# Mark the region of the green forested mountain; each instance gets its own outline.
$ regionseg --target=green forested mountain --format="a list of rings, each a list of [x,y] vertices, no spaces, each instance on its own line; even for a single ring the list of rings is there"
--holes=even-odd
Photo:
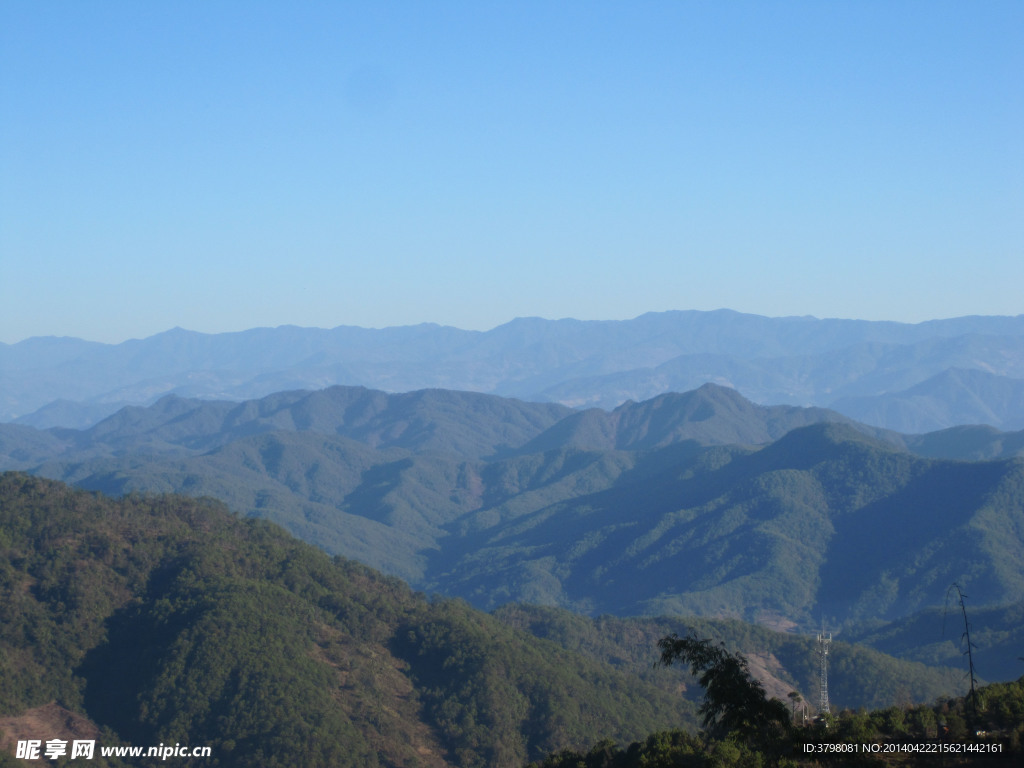
[[[627,403],[610,412],[597,409],[577,411],[553,404],[533,403],[475,393],[429,390],[394,395],[358,387],[332,387],[324,390],[283,392],[243,403],[165,397],[149,407],[127,407],[86,430],[63,429],[35,430],[22,425],[0,424],[0,455],[9,469],[61,457],[80,459],[146,453],[193,455],[208,452],[245,438],[273,432],[307,432],[347,438],[379,450],[398,448],[414,453],[434,453],[469,459],[496,458],[570,448],[589,450],[647,450],[687,441],[703,444],[765,444],[798,427],[821,422],[844,422],[883,440],[901,444],[904,436],[861,425],[828,409],[756,405],[729,388],[707,384],[691,392],[666,394],[641,403]]]
[[[757,670],[773,692],[813,689],[815,666],[810,640],[730,621],[589,619],[554,609],[508,606],[492,617],[459,601],[428,599],[395,580],[297,541],[265,521],[235,518],[220,504],[177,496],[126,496],[115,500],[23,474],[6,473],[0,480],[0,738],[61,737],[61,722],[84,721],[104,745],[175,743],[211,746],[214,756],[201,764],[228,766],[514,766],[562,749],[582,749],[599,737],[627,742],[655,730],[694,726],[694,702],[701,692],[683,669],[652,669],[661,635],[687,626],[757,655]],[[836,701],[855,706],[958,692],[953,672],[900,661],[872,651],[837,644],[833,676]]]
[[[53,429],[46,432],[54,443],[48,449],[77,454],[112,455],[144,448],[154,451],[208,451],[242,438],[275,431],[299,431],[346,437],[378,449],[401,448],[415,452],[438,452],[476,458],[517,447],[573,411],[557,404],[532,403],[469,392],[426,390],[402,394],[388,394],[359,387],[336,387],[318,391],[289,391],[246,402],[192,400],[170,395],[149,407],[127,407],[86,430]]]
[[[821,408],[802,408],[791,406],[762,406],[752,403],[734,390],[711,384],[706,384],[693,391],[682,393],[666,393],[640,403],[628,402],[609,412],[595,408],[569,415],[521,448],[521,454],[571,447],[587,450],[649,450],[688,441],[704,445],[758,445],[776,440],[795,428],[823,422],[843,422],[881,438],[900,439],[881,430],[860,425],[836,412]]]
[[[819,425],[796,430],[761,450],[711,449],[675,454],[671,463],[659,452],[645,458],[661,465],[648,473],[642,460],[609,488],[508,517],[471,536],[450,569],[435,577],[438,584],[487,606],[505,599],[555,603],[591,612],[659,614],[673,612],[739,616],[749,620],[786,620],[810,623],[823,617],[834,623],[871,618],[889,620],[940,602],[952,581],[964,582],[980,604],[995,605],[1015,602],[1024,587],[1024,461],[948,462],[923,459],[873,441],[842,425]]]
[[[927,609],[889,623],[871,621],[849,627],[842,637],[850,642],[867,645],[899,658],[934,665],[965,666],[966,645],[963,620],[955,591],[950,593],[944,606]],[[991,680],[1012,680],[1024,673],[1024,602],[1020,601],[1005,606],[979,607],[974,603],[974,595],[968,595],[965,603],[970,629],[971,642],[974,647],[973,660],[979,676]]]
[[[908,448],[919,455],[931,458],[942,458],[972,460],[989,460],[1024,456],[1024,430],[1015,432],[1002,432],[992,427],[971,424],[919,435],[907,435],[903,441]]]
[[[962,583],[981,607],[1018,601],[1024,582],[1022,460],[960,461],[919,457],[903,448],[914,439],[857,427],[826,411],[755,406],[728,389],[712,386],[604,411],[575,412],[481,395],[432,391],[396,396],[355,388],[285,393],[241,405],[167,398],[151,409],[127,409],[84,432],[0,426],[0,456],[11,466],[116,495],[132,491],[176,492],[220,498],[237,512],[273,519],[307,541],[406,579],[417,588],[458,596],[488,610],[507,602],[530,602],[625,615],[681,612],[812,627],[824,619],[834,626],[865,621],[891,622],[940,603],[950,582]],[[930,442],[948,448],[953,436]]]
[[[221,505],[178,497],[128,497],[112,500],[25,475],[0,475],[0,720],[4,731],[20,729],[48,704],[89,719],[101,732],[99,743],[211,745],[214,757],[195,764],[230,766],[513,766],[569,745],[586,745],[597,730],[620,739],[637,738],[649,730],[693,723],[691,702],[614,666],[519,631],[460,602],[425,599],[401,583],[350,561],[334,559],[261,520],[233,518]]]
[[[782,720],[785,703],[780,708],[760,694],[761,708],[778,716],[773,725],[758,717],[759,729],[720,726],[714,736],[698,738],[682,730],[654,733],[643,740],[626,745],[605,738],[585,752],[566,750],[530,764],[527,768],[743,768],[780,765],[789,768],[819,768],[823,766],[871,766],[875,768],[930,768],[935,765],[986,768],[993,765],[1019,765],[1024,754],[1024,676],[1015,681],[980,686],[974,695],[944,699],[930,704],[896,705],[868,712],[846,710],[790,726]],[[724,709],[737,711],[736,702],[725,702]]]
[[[786,702],[789,693],[795,690],[814,707],[820,681],[815,634],[776,631],[763,626],[735,620],[695,617],[628,617],[603,616],[592,619],[558,608],[507,604],[493,613],[502,622],[558,644],[564,648],[633,672],[656,685],[668,681],[683,688],[687,697],[701,694],[696,680],[686,673],[674,674],[667,669],[651,667],[651,646],[669,634],[685,635],[688,631],[747,656],[768,694]],[[930,701],[940,696],[965,692],[970,685],[964,679],[966,667],[959,659],[944,659],[942,664],[900,660],[867,646],[843,641],[844,633],[836,636],[830,651],[829,687],[830,703],[836,708],[885,707],[895,702]]]
[[[517,766],[563,749],[584,749],[604,737],[622,743],[672,728],[694,729],[699,687],[683,668],[653,668],[659,637],[688,628],[752,655],[752,668],[773,695],[814,691],[816,667],[812,639],[736,622],[692,619],[590,619],[556,609],[510,605],[488,616],[457,600],[431,599],[356,562],[332,557],[261,520],[237,518],[218,503],[177,496],[128,495],[115,500],[21,473],[0,474],[0,739],[65,737],[72,721],[95,737],[99,745],[177,743],[211,746],[213,757],[179,764],[218,766]],[[832,677],[836,706],[874,706],[898,700],[925,700],[961,692],[960,672],[897,660],[868,649],[835,643]],[[3,747],[0,765],[15,764]]]

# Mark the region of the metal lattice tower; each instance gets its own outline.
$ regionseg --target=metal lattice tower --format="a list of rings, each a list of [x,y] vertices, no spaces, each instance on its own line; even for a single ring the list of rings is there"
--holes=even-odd
[[[820,666],[819,693],[819,714],[830,713],[830,708],[828,691],[827,670],[828,654],[831,641],[831,633],[826,633],[823,626],[822,631],[817,635],[818,651]]]

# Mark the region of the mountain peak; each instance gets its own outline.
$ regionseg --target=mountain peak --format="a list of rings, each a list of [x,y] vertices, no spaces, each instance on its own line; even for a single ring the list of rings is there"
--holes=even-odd
[[[900,448],[868,436],[851,424],[833,422],[829,423],[822,422],[799,427],[792,430],[759,452],[759,460],[770,461],[780,467],[804,469],[826,460],[834,458],[847,451],[852,447],[889,453],[902,453]]]

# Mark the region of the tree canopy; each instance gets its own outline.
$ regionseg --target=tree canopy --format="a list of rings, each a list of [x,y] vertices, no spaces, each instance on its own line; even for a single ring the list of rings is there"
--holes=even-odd
[[[762,684],[751,676],[747,660],[742,654],[734,654],[709,639],[700,639],[692,632],[683,638],[673,634],[661,639],[658,644],[662,652],[660,664],[668,666],[680,661],[688,665],[705,692],[699,711],[703,718],[702,724],[707,735],[721,738],[733,736],[746,743],[763,748],[771,748],[788,734],[790,721],[788,709],[784,703],[776,699],[768,699]]]

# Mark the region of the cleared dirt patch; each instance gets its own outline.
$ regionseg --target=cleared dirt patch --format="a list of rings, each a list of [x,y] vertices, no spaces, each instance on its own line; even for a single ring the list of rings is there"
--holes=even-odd
[[[62,707],[55,702],[49,703],[29,710],[18,716],[11,716],[0,718],[0,746],[13,750],[16,746],[17,741],[33,739],[44,742],[49,739],[76,740],[97,740],[100,733],[98,726],[86,717]]]

